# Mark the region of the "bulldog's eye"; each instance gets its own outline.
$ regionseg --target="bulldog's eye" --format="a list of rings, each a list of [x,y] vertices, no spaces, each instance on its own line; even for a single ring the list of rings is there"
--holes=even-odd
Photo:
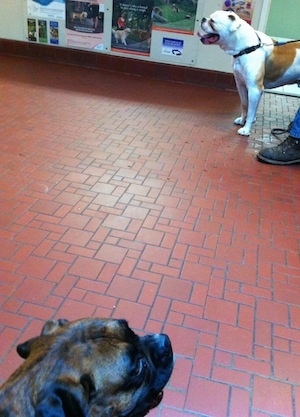
[[[211,18],[209,23],[213,31],[216,31],[214,26],[215,22],[213,19],[212,20]]]
[[[142,375],[146,369],[147,367],[147,363],[144,357],[140,357],[137,362],[136,364],[135,371],[136,376]]]

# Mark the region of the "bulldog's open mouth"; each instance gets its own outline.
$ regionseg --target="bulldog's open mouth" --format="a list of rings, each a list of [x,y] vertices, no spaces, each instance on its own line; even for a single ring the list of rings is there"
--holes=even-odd
[[[206,45],[213,44],[217,42],[219,40],[220,36],[217,34],[210,33],[212,34],[199,35],[200,37],[201,42]]]

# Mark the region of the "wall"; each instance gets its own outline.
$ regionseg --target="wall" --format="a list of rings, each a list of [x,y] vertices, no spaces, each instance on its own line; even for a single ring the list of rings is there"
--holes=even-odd
[[[266,27],[266,32],[271,36],[290,39],[300,39],[300,4],[299,0],[285,0],[284,2],[281,0],[272,0],[271,2],[269,14]]]
[[[133,55],[129,56],[120,52],[111,51],[111,44],[112,0],[105,0],[105,8],[104,31],[109,36],[105,36],[103,51],[95,53],[132,58],[140,60],[169,64],[179,66],[231,73],[231,57],[227,55],[217,46],[206,46],[202,45],[196,33],[199,22],[203,16],[207,16],[221,7],[222,2],[215,0],[198,0],[195,28],[194,34],[186,34],[170,32],[152,31],[151,48],[150,56],[138,56]],[[27,42],[27,0],[0,0],[0,15],[2,15],[0,29],[0,38],[13,40]],[[162,46],[163,38],[167,36],[184,42],[183,52],[181,56],[170,56],[162,54]],[[263,9],[269,0],[256,0],[252,24],[254,28],[261,29],[265,23],[266,19],[262,14]],[[65,20],[59,21],[60,31],[60,46],[49,46],[52,48],[57,48],[66,47],[65,30]]]

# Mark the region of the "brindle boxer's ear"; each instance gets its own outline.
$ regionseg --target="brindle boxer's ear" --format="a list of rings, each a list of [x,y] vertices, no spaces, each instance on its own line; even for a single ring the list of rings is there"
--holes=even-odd
[[[33,341],[37,338],[34,338],[18,345],[16,349],[20,357],[24,359],[27,359],[30,354],[31,350],[31,345],[32,347]]]
[[[105,417],[119,417],[119,415],[116,409],[112,406],[102,406],[94,405],[90,408],[89,413],[89,417],[100,417],[98,416]]]
[[[65,319],[60,319],[58,320],[51,320],[47,321],[43,327],[41,334],[42,336],[53,334],[57,329],[66,325],[69,321]],[[35,337],[35,338],[30,339],[27,341],[18,345],[16,349],[20,357],[24,359],[27,359],[31,352],[31,348],[33,343],[39,337]]]
[[[84,389],[87,400],[89,402],[96,391],[94,383],[92,379],[89,374],[85,374],[81,376],[80,381],[80,382]]]
[[[35,417],[86,417],[88,414],[88,405],[82,392],[82,386],[70,383],[59,383],[61,382],[53,384],[42,392],[38,398],[35,410]]]
[[[53,334],[58,328],[62,327],[68,323],[69,323],[69,321],[65,319],[59,319],[57,320],[48,320],[44,325],[42,330],[41,335],[46,335]]]

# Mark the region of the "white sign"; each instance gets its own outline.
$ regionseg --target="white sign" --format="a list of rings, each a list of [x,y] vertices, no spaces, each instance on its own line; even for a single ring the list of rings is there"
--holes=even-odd
[[[183,47],[184,41],[182,40],[173,39],[169,38],[163,38],[162,47],[162,54],[176,56],[182,56],[183,52]]]

